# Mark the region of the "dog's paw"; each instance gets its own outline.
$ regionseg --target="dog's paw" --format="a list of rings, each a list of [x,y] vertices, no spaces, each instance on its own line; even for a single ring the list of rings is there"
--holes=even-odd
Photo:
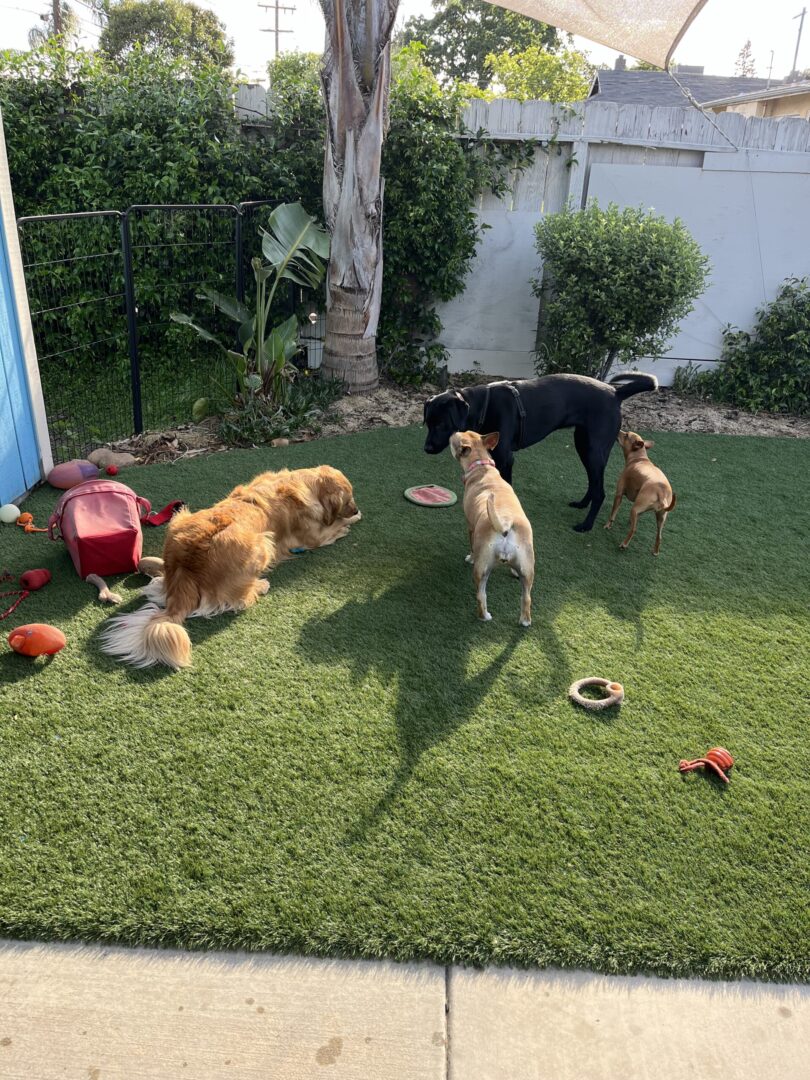
[[[472,553],[471,553],[466,556],[464,560],[466,564],[470,564],[474,561]]]
[[[486,622],[491,621],[493,617],[490,612],[486,611],[483,616],[479,616],[479,621]]]
[[[628,544],[625,542],[623,542],[619,544],[619,550],[623,551],[627,551]]]
[[[573,530],[580,533],[591,531],[592,527],[592,523],[587,523],[589,522],[585,521],[573,526]]]
[[[269,580],[265,579],[260,579],[257,585],[257,595],[265,595],[269,592],[270,586]]]
[[[613,522],[609,521],[606,524],[605,522],[604,529],[609,531],[612,527]]]

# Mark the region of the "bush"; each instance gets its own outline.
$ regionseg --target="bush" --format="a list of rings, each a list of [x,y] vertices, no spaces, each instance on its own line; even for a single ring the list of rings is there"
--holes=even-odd
[[[290,178],[271,153],[244,137],[234,115],[232,79],[214,64],[190,65],[166,55],[135,50],[120,62],[111,62],[98,53],[68,50],[51,41],[41,49],[27,53],[0,52],[0,107],[3,113],[16,212],[22,215],[125,208],[133,203],[219,203],[268,198],[291,202],[298,195],[289,189]]]
[[[248,447],[267,443],[278,437],[289,437],[304,427],[318,431],[322,420],[328,418],[331,405],[343,395],[344,387],[340,381],[321,379],[314,373],[305,370],[295,372],[290,381],[284,403],[277,403],[255,395],[237,407],[227,409],[222,416],[218,430],[220,438],[228,444]]]
[[[631,363],[641,356],[661,357],[682,319],[692,310],[694,299],[704,291],[709,262],[682,223],[676,219],[673,223],[642,209],[619,209],[614,203],[603,209],[594,201],[584,210],[567,209],[544,218],[536,227],[537,248],[544,261],[544,279],[533,280],[535,295],[548,294],[541,312],[541,338],[536,365],[539,374],[567,370],[604,379],[614,362]]]
[[[319,58],[311,54],[285,54],[269,66],[274,99],[272,115],[259,133],[246,134],[234,118],[232,81],[217,65],[194,64],[137,49],[115,64],[96,53],[67,50],[54,42],[26,54],[0,53],[0,103],[4,116],[16,212],[21,215],[124,208],[133,203],[229,203],[258,199],[301,203],[320,218],[323,168],[324,114],[319,85]],[[407,384],[435,378],[446,354],[437,340],[441,327],[434,305],[460,293],[480,236],[480,225],[473,208],[475,194],[484,187],[503,190],[510,171],[532,158],[532,145],[509,144],[501,150],[482,133],[459,140],[459,120],[465,99],[461,90],[443,89],[421,60],[422,46],[413,45],[395,57],[390,108],[390,128],[382,162],[385,179],[383,307],[377,340],[382,371]],[[180,280],[207,281],[218,289],[228,289],[215,246],[196,249],[197,272]],[[176,326],[155,333],[155,359],[144,366],[157,366],[160,352],[179,356],[193,348],[187,330]],[[159,265],[139,268],[138,303],[162,300]],[[92,342],[103,335],[93,305],[86,306],[71,329],[77,341]],[[142,250],[158,252],[157,239],[143,232]],[[168,315],[155,309],[153,323],[164,325]],[[121,371],[125,373],[126,355],[120,354]],[[76,277],[77,296],[84,285]]]
[[[810,412],[810,286],[807,278],[789,278],[780,286],[775,299],[758,310],[755,325],[751,333],[729,326],[724,331],[722,365],[714,371],[698,373],[678,368],[675,385],[680,391],[713,400],[730,403],[750,411],[764,410],[804,414]]]

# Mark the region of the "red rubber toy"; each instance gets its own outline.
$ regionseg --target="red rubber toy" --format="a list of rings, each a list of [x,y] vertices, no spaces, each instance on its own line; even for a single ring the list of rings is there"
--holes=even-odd
[[[18,627],[8,635],[8,642],[12,649],[19,654],[31,657],[42,655],[53,655],[65,647],[66,643],[65,635],[57,628],[47,624],[34,623]]]
[[[114,476],[118,474],[119,470],[118,466],[111,464],[106,467],[105,471],[108,476]]]
[[[697,759],[691,761],[681,760],[679,764],[679,772],[686,772],[705,767],[711,768],[723,782],[728,783],[730,778],[725,774],[733,767],[734,761],[732,756],[725,748],[716,747],[709,750],[703,758]]]

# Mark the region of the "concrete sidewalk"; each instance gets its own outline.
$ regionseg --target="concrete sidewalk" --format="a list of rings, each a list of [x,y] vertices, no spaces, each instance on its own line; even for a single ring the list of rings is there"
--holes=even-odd
[[[0,1076],[5,1080],[178,1080],[302,1080],[319,1077],[349,1080],[626,1080],[722,1077],[726,1080],[805,1080],[810,1074],[810,988],[750,983],[722,983],[594,976],[586,973],[487,971],[421,965],[315,960],[240,953],[207,953],[0,942]]]

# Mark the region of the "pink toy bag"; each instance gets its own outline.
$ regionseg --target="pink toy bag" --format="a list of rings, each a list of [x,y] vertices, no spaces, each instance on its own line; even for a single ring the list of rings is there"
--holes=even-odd
[[[142,552],[142,525],[163,525],[183,503],[178,500],[172,502],[159,512],[152,515],[149,501],[139,496],[127,486],[116,481],[95,479],[87,481],[69,489],[61,496],[48,522],[48,533],[52,540],[63,539],[78,574],[84,580],[90,573],[102,576],[136,571]]]

